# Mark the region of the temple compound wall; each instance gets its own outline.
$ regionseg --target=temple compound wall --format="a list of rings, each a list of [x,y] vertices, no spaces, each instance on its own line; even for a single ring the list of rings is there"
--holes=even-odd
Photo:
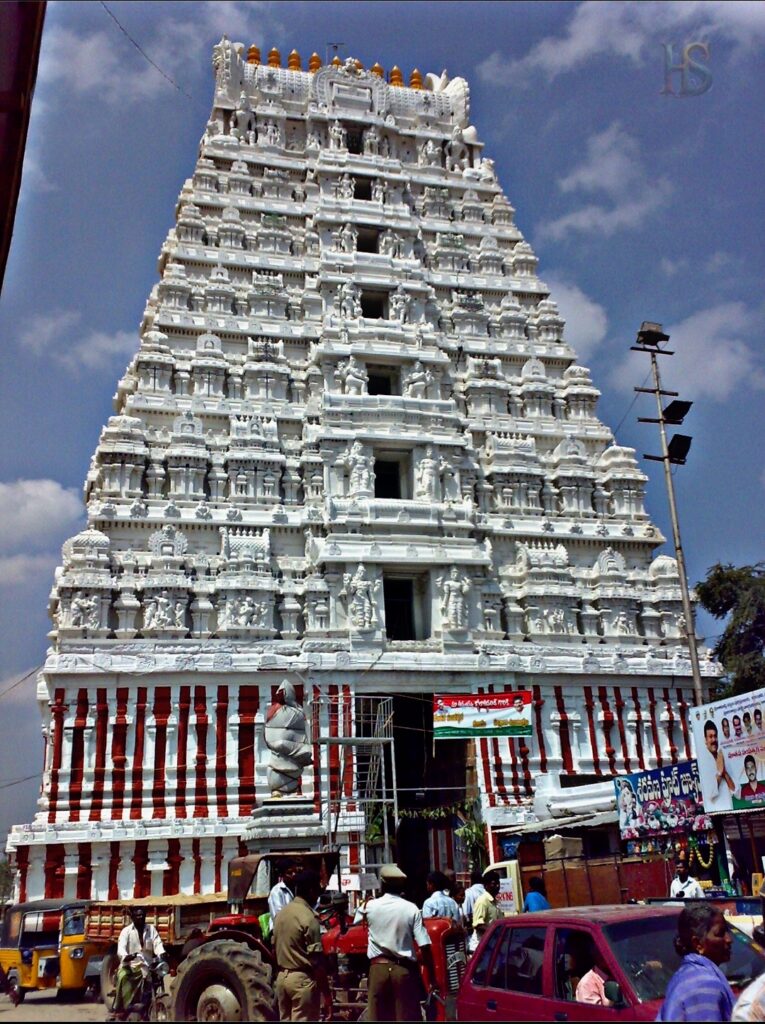
[[[326,741],[355,735],[361,697],[393,697],[401,795],[430,788],[425,800],[445,804],[465,794],[465,780],[438,798],[439,756],[431,745],[432,694],[529,689],[533,698],[533,736],[464,741],[481,818],[494,829],[585,807],[610,807],[609,776],[691,756],[685,711],[693,695],[675,561],[655,552],[664,541],[643,508],[645,479],[631,449],[619,446],[595,413],[599,393],[565,339],[564,324],[469,116],[469,87],[462,78],[383,71],[352,60],[301,70],[297,53],[287,63],[224,39],[214,48],[215,98],[192,177],[184,183],[129,366],[86,476],[87,529],[65,543],[51,594],[51,646],[37,685],[46,751],[37,816],[9,834],[21,899],[60,895],[99,898],[220,890],[255,808],[269,796],[263,717],[283,679],[291,682],[309,718],[314,757],[300,784],[320,821],[328,822],[328,836],[342,845],[346,873],[364,861],[368,826],[355,807],[355,747]],[[702,654],[702,672],[714,677],[717,668]]]

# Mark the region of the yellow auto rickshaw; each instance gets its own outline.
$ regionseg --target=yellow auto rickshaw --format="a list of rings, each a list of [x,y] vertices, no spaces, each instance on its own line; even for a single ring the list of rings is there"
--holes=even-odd
[[[22,1001],[29,990],[59,990],[73,994],[84,994],[88,985],[98,982],[98,972],[91,978],[88,973],[90,957],[103,951],[98,943],[85,939],[85,924],[88,902],[68,900],[44,900],[15,905],[9,908],[4,917],[0,942],[0,964],[7,975],[18,1002]]]

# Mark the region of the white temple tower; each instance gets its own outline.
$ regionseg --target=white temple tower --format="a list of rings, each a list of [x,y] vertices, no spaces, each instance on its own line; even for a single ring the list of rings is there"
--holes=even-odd
[[[37,686],[47,737],[42,794],[34,822],[10,833],[21,898],[65,895],[100,898],[220,889],[255,806],[268,795],[262,717],[282,679],[293,682],[313,722],[314,768],[305,772],[301,791],[326,818],[328,797],[353,801],[353,749],[319,741],[353,733],[359,697],[392,695],[402,804],[419,788],[432,805],[463,800],[466,769],[474,765],[483,819],[494,828],[575,807],[608,805],[610,775],[691,756],[685,710],[693,696],[674,559],[653,554],[663,540],[643,509],[644,479],[631,449],[620,447],[595,413],[599,393],[564,338],[564,326],[470,118],[467,82],[414,72],[410,82],[353,60],[303,71],[294,52],[287,66],[224,39],[214,49],[215,99],[192,178],[184,184],[140,330],[140,347],[121,382],[86,479],[88,528],[65,543],[51,596],[52,644]],[[533,737],[431,745],[431,695],[526,688],[534,694]],[[338,820],[347,865],[358,863],[365,832]]]

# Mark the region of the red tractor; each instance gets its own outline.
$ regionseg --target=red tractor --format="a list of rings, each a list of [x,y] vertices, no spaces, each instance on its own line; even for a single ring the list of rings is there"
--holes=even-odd
[[[274,960],[271,945],[264,937],[260,916],[267,912],[267,896],[277,877],[277,868],[287,860],[318,872],[324,888],[338,868],[338,852],[251,855],[233,859],[230,865],[228,896],[234,912],[211,920],[208,930],[188,942],[173,984],[173,1019],[180,1021],[270,1021],[278,1019],[273,984]],[[347,898],[337,893],[322,904],[320,915],[326,928],[322,941],[328,958],[333,1000],[333,1014],[336,1020],[365,1020],[367,973],[367,929],[365,923],[352,924],[347,913]],[[445,1001],[436,1003],[429,1016],[436,1021],[453,1017],[453,1004],[466,963],[464,932],[451,920],[436,918],[425,921],[432,944],[437,986]]]

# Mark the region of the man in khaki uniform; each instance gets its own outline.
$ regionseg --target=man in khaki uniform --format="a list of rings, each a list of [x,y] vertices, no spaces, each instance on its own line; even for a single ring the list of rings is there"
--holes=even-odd
[[[383,895],[368,902],[361,912],[368,923],[368,956],[370,963],[368,991],[368,1019],[372,1021],[421,1021],[420,1004],[425,994],[415,949],[416,942],[431,981],[431,991],[435,990],[435,975],[430,938],[424,925],[421,911],[415,904],[403,898],[406,875],[395,865],[384,865],[380,873]]]
[[[484,882],[485,892],[479,896],[474,905],[472,916],[472,925],[478,941],[492,922],[503,916],[503,912],[497,904],[496,899],[500,889],[500,877],[496,871],[489,871],[484,876]]]
[[[275,987],[281,1021],[318,1021],[320,1008],[323,1004],[326,1016],[331,1017],[332,1004],[322,946],[319,920],[313,910],[320,893],[319,877],[312,871],[302,871],[294,877],[295,898],[280,910],[273,926],[274,947],[278,969]]]

